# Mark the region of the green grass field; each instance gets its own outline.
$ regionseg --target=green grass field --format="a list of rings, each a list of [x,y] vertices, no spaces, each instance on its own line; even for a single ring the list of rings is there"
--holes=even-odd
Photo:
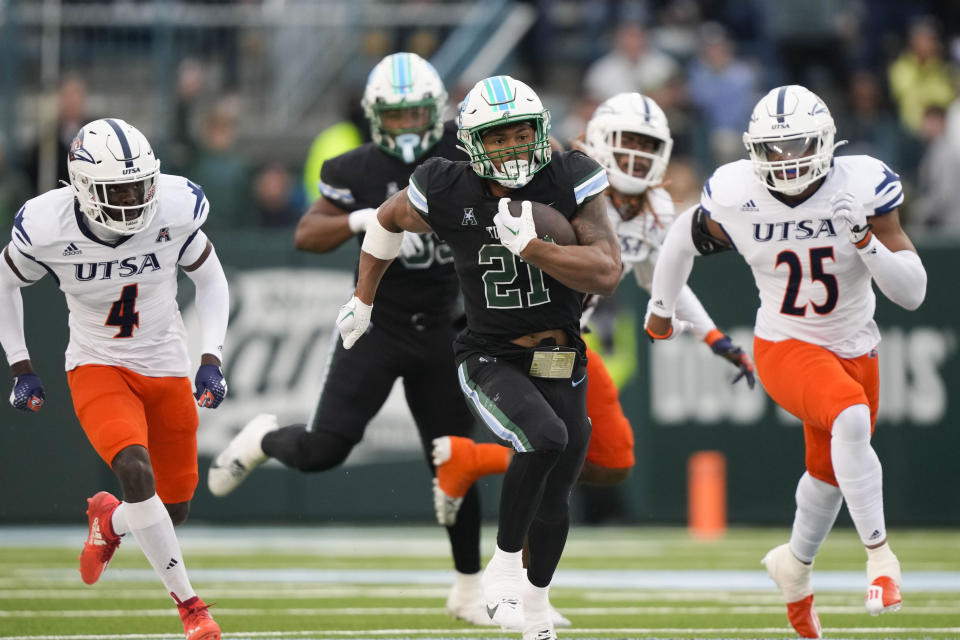
[[[188,571],[199,594],[209,603],[227,638],[519,638],[519,634],[468,626],[449,618],[442,606],[453,577],[444,534],[439,528],[218,528],[189,525],[181,531]],[[562,638],[793,638],[780,597],[758,563],[764,552],[785,540],[789,530],[732,529],[721,541],[693,541],[682,528],[574,528],[551,593],[554,605],[572,619],[574,628],[558,630]],[[75,528],[0,528],[0,639],[182,638],[182,629],[172,603],[132,539],[125,540],[101,581],[91,588],[80,581],[76,558],[86,530]],[[903,565],[905,603],[902,611],[872,619],[863,609],[865,556],[853,530],[833,531],[817,560],[814,582],[818,607],[826,638],[960,638],[960,533],[953,531],[891,531],[891,539]],[[485,557],[493,543],[493,531],[486,529],[483,536]]]

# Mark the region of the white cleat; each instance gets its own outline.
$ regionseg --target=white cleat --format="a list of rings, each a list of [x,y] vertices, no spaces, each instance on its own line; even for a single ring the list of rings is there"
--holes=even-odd
[[[875,616],[885,613],[897,611],[902,607],[902,598],[900,590],[902,579],[899,561],[891,552],[887,558],[875,561],[868,559],[867,564],[867,576],[869,584],[865,602],[866,609],[870,615]]]
[[[521,593],[522,585],[526,582],[522,566],[511,569],[495,567],[492,559],[482,574],[481,581],[483,596],[487,615],[494,623],[505,630],[520,631],[524,630],[524,616]]]
[[[479,581],[474,585],[470,585],[457,581],[453,586],[446,601],[446,611],[455,618],[477,626],[496,626],[487,613],[481,589],[479,587]]]
[[[452,497],[446,494],[440,487],[437,478],[433,478],[433,497],[436,517],[439,524],[445,527],[453,526],[456,522],[457,516],[464,499],[463,497]]]
[[[811,579],[813,565],[804,564],[794,556],[787,543],[776,547],[767,553],[761,561],[776,584],[782,595],[786,604],[788,620],[798,634],[804,638],[822,638],[822,628],[814,604],[813,591]]]
[[[522,635],[522,640],[557,640],[556,632],[552,626],[537,626],[524,631]]]
[[[556,628],[568,628],[572,627],[572,622],[554,607],[550,604],[549,611],[550,618],[552,625]]]
[[[208,486],[211,493],[216,496],[221,497],[230,493],[258,466],[268,458],[261,448],[261,442],[265,434],[278,428],[277,416],[272,414],[259,414],[247,423],[222,452],[212,462],[208,472]]]

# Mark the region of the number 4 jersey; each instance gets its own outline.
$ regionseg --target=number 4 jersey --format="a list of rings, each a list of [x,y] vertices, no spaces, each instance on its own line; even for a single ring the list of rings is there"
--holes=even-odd
[[[876,302],[869,272],[849,239],[845,228],[836,228],[832,220],[831,197],[840,192],[851,192],[865,208],[867,217],[884,215],[894,210],[903,200],[902,187],[898,176],[878,160],[867,156],[845,156],[835,158],[833,166],[818,190],[803,202],[791,208],[759,183],[748,160],[743,160],[721,166],[705,184],[699,205],[722,227],[753,272],[761,302],[756,319],[755,334],[762,339],[776,341],[792,338],[822,346],[842,357],[857,357],[875,347],[881,338],[873,318]]]
[[[199,258],[208,241],[200,228],[208,216],[209,205],[200,187],[180,176],[161,175],[158,187],[159,208],[149,226],[139,232],[110,242],[99,239],[90,229],[86,216],[79,210],[70,187],[53,190],[28,201],[16,216],[7,252],[20,273],[31,282],[50,274],[64,293],[69,311],[70,336],[64,362],[67,371],[84,364],[100,364],[125,367],[139,374],[153,377],[188,376],[186,333],[176,300],[178,264],[189,265]]]

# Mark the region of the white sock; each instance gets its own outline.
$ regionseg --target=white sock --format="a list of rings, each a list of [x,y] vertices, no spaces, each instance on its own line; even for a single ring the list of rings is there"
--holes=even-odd
[[[832,427],[831,458],[836,478],[860,538],[865,545],[876,544],[886,538],[882,491],[882,466],[870,443],[870,413],[867,405],[859,404],[847,408],[836,417]]]
[[[477,593],[478,599],[481,592],[480,572],[470,574],[462,573],[456,570],[455,575],[455,589],[462,593]]]
[[[805,471],[798,483],[796,494],[797,507],[790,539],[790,551],[802,562],[811,563],[831,529],[842,505],[843,497],[839,488],[815,478]]]
[[[522,556],[522,551],[512,552],[507,552],[501,549],[497,546],[487,568],[491,567],[513,573],[523,573]]]
[[[867,548],[866,550],[868,558],[867,563],[867,570],[868,582],[871,582],[880,576],[885,575],[893,579],[898,586],[902,583],[901,571],[898,559],[893,553],[888,543],[884,542],[881,546],[873,549]]]
[[[549,587],[538,587],[529,582],[529,580],[525,580],[523,589],[522,598],[524,608],[525,624],[526,630],[535,628],[539,630],[546,625],[551,625],[550,618]]]
[[[168,591],[180,602],[185,602],[196,595],[188,579],[183,558],[170,516],[159,497],[155,494],[146,501],[135,503],[123,503],[125,523],[139,544],[144,554]]]
[[[110,524],[113,531],[116,535],[120,536],[130,532],[130,529],[127,523],[126,514],[127,502],[121,502],[114,511],[112,515]]]

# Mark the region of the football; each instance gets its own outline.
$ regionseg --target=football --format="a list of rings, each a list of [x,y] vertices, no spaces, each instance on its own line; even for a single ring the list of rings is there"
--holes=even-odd
[[[563,214],[551,206],[536,202],[532,202],[532,213],[538,237],[544,240],[548,239],[559,245],[573,245],[578,244],[576,235],[570,223]],[[508,204],[508,209],[513,216],[519,217],[521,212],[521,200],[511,200]]]

